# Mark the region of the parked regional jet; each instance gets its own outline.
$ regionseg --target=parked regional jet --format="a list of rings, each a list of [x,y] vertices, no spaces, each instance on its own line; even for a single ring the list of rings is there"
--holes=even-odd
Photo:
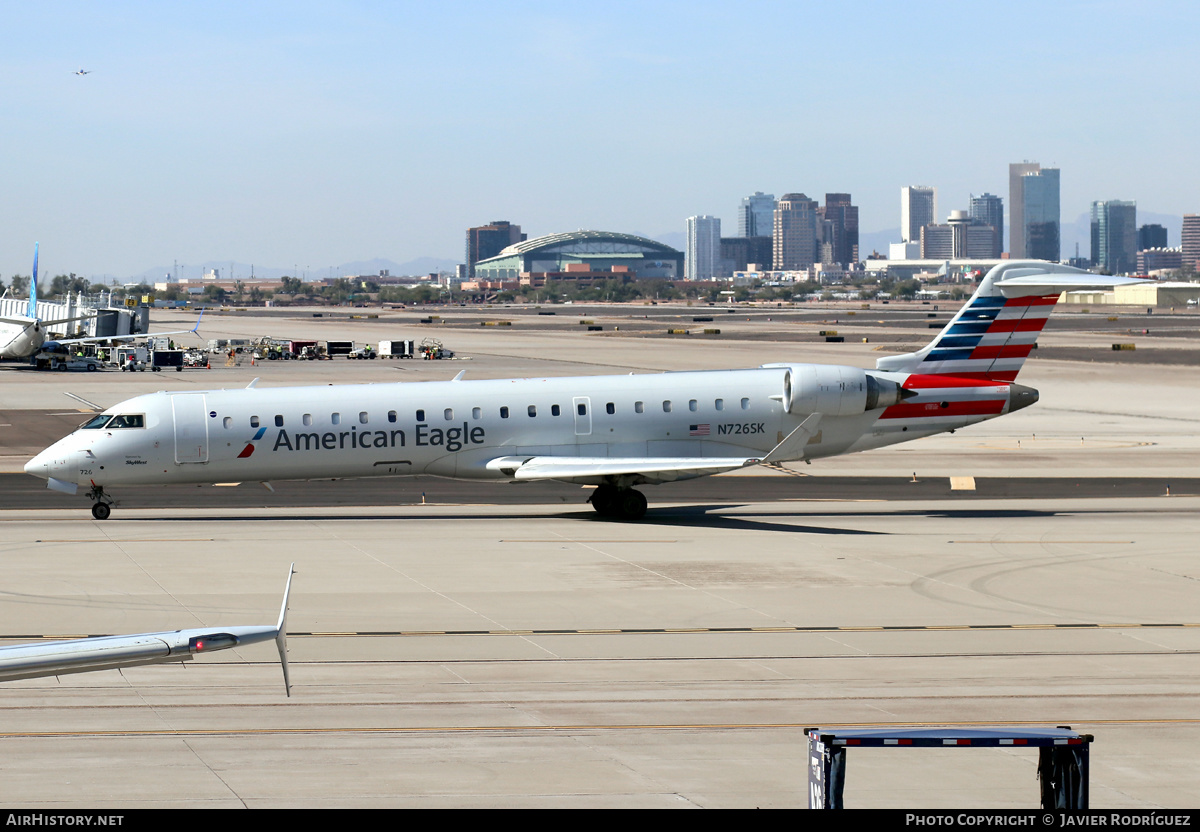
[[[0,358],[28,358],[43,350],[54,351],[71,344],[126,341],[141,337],[183,334],[189,333],[198,334],[201,314],[198,318],[196,326],[189,330],[183,330],[115,336],[89,336],[46,340],[46,327],[82,320],[96,316],[92,314],[54,320],[42,320],[37,315],[38,268],[38,244],[35,242],[35,254],[27,310],[25,316],[0,317]]]
[[[778,363],[743,370],[539,379],[454,381],[260,389],[252,382],[247,389],[156,393],[132,398],[104,411],[30,461],[24,470],[47,480],[50,488],[72,494],[84,485],[96,519],[108,518],[113,501],[106,489],[129,485],[229,482],[425,475],[515,482],[548,479],[596,486],[589,500],[600,514],[636,520],[646,512],[646,498],[633,487],[710,475],[758,464],[814,459],[876,448],[964,427],[1032,405],[1039,393],[1014,381],[1062,291],[1115,286],[1136,280],[1095,275],[1050,263],[1030,261],[997,265],[983,279],[977,291],[933,341],[919,352],[881,358],[873,371],[848,366]]]
[[[161,663],[190,661],[197,655],[270,640],[275,640],[280,657],[287,694],[290,698],[290,685],[286,652],[286,617],[294,564],[291,564],[283,601],[276,625],[198,628],[142,634],[107,636],[61,641],[34,643],[0,647],[0,681],[61,675]]]

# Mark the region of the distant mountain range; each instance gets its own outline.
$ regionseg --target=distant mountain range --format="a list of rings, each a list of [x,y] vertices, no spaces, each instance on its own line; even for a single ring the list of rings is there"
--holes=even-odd
[[[381,258],[344,263],[331,269],[309,269],[307,276],[310,280],[349,275],[374,275],[385,269],[392,276],[421,276],[442,271],[454,272],[457,261],[443,258],[421,257],[401,263]],[[250,279],[252,272],[255,279],[277,280],[285,276],[295,276],[296,267],[274,267],[241,263],[234,261],[209,261],[199,264],[179,264],[177,272],[178,277],[199,281],[208,270],[217,269],[221,279]],[[136,281],[140,280],[150,284],[172,278],[172,266],[150,268],[130,279]],[[300,269],[299,277],[304,277],[304,270]]]

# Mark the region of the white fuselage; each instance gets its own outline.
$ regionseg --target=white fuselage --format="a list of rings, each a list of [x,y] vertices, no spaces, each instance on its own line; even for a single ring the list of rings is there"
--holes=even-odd
[[[108,409],[106,414],[131,416],[131,426],[109,425],[79,429],[33,458],[25,470],[54,482],[104,486],[414,475],[509,480],[512,472],[487,464],[500,458],[567,457],[586,459],[703,458],[762,458],[813,413],[822,413],[818,428],[796,458],[818,458],[883,446],[957,428],[1009,412],[1009,384],[997,383],[966,388],[918,390],[900,406],[863,410],[863,393],[842,396],[836,380],[821,387],[813,365],[786,365],[743,370],[562,378],[484,380],[175,392],[141,395]],[[903,385],[909,374],[868,371],[877,378]],[[602,482],[602,477],[570,476],[572,482]],[[800,388],[806,372],[816,380]],[[840,401],[859,401],[857,408],[844,406]]]
[[[37,319],[29,319],[27,323],[21,323],[16,319],[11,319],[0,323],[0,358],[27,358],[37,353],[41,348],[45,340],[45,334]]]

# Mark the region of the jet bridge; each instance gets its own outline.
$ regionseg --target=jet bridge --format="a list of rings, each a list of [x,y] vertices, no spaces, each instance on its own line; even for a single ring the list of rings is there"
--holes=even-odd
[[[898,727],[882,729],[852,729],[810,728],[806,730],[809,746],[809,809],[844,809],[843,792],[846,776],[847,749],[855,747],[896,748],[1037,748],[1039,753],[1040,807],[1045,810],[1087,810],[1089,795],[1089,751],[1093,735],[1076,733],[1067,726],[1050,729],[1033,727],[955,728]]]

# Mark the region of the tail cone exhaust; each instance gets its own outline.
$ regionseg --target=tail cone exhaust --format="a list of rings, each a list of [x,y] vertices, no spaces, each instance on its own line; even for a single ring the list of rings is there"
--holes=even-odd
[[[1036,403],[1039,399],[1039,393],[1036,389],[1019,384],[1013,383],[1009,389],[1009,413],[1014,412]]]

